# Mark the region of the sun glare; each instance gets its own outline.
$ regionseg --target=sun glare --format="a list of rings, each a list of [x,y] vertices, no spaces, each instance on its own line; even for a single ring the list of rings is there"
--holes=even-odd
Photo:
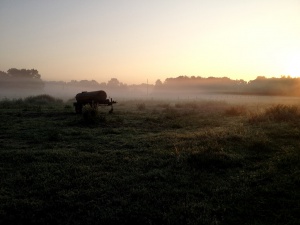
[[[290,75],[292,77],[300,77],[300,54],[296,54],[288,58],[288,61],[286,63],[286,75]]]

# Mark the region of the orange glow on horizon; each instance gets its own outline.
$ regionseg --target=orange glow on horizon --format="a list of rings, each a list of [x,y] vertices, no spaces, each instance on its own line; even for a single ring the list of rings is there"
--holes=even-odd
[[[182,76],[219,77],[226,77],[233,79],[254,80],[257,76],[274,77],[287,76],[300,77],[300,15],[299,11],[300,2],[296,0],[284,1],[280,0],[248,1],[231,0],[197,1],[142,1],[138,0],[126,1],[95,1],[89,2],[65,0],[61,3],[25,1],[17,0],[1,2],[0,13],[1,40],[0,53],[1,71],[6,71],[11,68],[34,68],[38,70],[44,80],[68,81],[75,80],[95,80],[100,83],[107,82],[112,78],[117,78],[120,82],[128,84],[139,84],[147,82],[154,84],[157,79],[163,81],[167,78]]]

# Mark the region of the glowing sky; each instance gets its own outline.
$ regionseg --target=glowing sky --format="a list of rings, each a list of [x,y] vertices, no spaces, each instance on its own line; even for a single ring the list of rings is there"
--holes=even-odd
[[[158,79],[163,80],[168,77],[176,77],[181,75],[206,77],[210,76],[221,77],[225,76],[235,79],[254,80],[257,76],[276,77],[283,75],[300,76],[300,0],[294,0],[110,0],[51,0],[0,0],[0,70],[6,71],[10,68],[38,69],[44,80],[61,80],[68,81],[72,80],[93,79],[99,82],[106,82],[113,77],[124,83],[130,84],[135,83],[154,83]]]

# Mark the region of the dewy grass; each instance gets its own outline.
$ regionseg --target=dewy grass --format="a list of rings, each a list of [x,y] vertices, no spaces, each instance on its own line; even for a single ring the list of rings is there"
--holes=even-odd
[[[225,110],[225,115],[230,116],[237,116],[246,115],[247,111],[245,106],[240,105],[238,106],[232,106]]]
[[[298,107],[294,105],[290,105],[276,104],[278,105],[274,105],[267,108],[262,112],[254,112],[250,114],[249,121],[250,123],[263,122],[267,121],[276,122],[295,122],[300,120],[300,112]]]
[[[105,123],[106,119],[106,117],[102,114],[101,114],[97,105],[93,106],[89,105],[85,105],[83,108],[82,113],[83,118],[85,123],[90,124],[96,125],[97,124],[101,123]]]
[[[265,113],[266,116],[270,118],[270,120],[279,121],[277,122],[284,121],[292,121],[296,120],[300,118],[299,110],[297,106],[287,105],[278,104],[267,109]]]
[[[15,100],[7,99],[0,103],[11,107],[0,107],[0,224],[176,224],[273,224],[299,224],[300,195],[299,191],[300,157],[300,145],[297,112],[292,108],[266,106],[259,118],[266,123],[249,123],[249,113],[238,113],[236,105],[223,102],[196,101],[186,105],[182,102],[134,101],[116,105],[112,114],[100,109],[96,112],[92,108],[87,109],[87,116],[104,115],[105,120],[93,124],[93,119],[86,119],[92,123],[84,122],[84,115],[76,115],[72,107],[65,107],[65,103],[37,102],[15,104]],[[294,123],[281,123],[270,118],[275,112],[281,114],[292,114]],[[141,111],[135,106],[143,102],[147,107]],[[250,113],[254,109],[245,104],[245,110]],[[233,109],[230,116],[226,115],[226,109]]]

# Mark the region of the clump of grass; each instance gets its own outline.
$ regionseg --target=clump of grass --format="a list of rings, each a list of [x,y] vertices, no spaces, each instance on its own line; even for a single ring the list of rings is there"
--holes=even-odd
[[[230,116],[238,116],[245,115],[247,112],[246,107],[245,107],[241,105],[239,106],[232,106],[225,110],[225,115]]]
[[[264,122],[268,121],[279,122],[290,122],[298,120],[300,116],[299,110],[297,106],[289,105],[277,104],[266,109],[264,112],[260,113],[251,113],[248,121],[251,123]]]
[[[73,107],[72,106],[67,104],[68,105],[63,106],[65,107],[63,108],[68,110],[69,109],[73,109]]]
[[[3,108],[7,108],[5,109],[12,108],[16,108],[20,106],[20,105],[24,105],[24,103],[23,99],[19,98],[20,99],[12,99],[4,98],[2,99],[1,99],[0,103],[0,107]]]
[[[139,111],[143,111],[147,108],[146,107],[145,103],[137,103],[136,106]]]
[[[105,116],[100,114],[98,107],[96,106],[85,105],[83,108],[82,113],[83,118],[86,123],[89,124],[97,124],[106,122],[106,118]]]
[[[294,121],[294,120],[299,118],[299,111],[297,106],[287,105],[278,104],[267,109],[265,113],[265,115],[269,117],[271,120],[279,122],[282,121]]]
[[[267,120],[265,116],[263,116],[263,113],[255,112],[250,112],[248,119],[248,122],[252,124],[263,122]]]
[[[46,94],[41,94],[43,95],[31,96],[30,96],[24,99],[25,104],[26,103],[33,104],[45,105],[51,103],[59,103],[59,104],[63,103],[63,100],[56,98]]]

